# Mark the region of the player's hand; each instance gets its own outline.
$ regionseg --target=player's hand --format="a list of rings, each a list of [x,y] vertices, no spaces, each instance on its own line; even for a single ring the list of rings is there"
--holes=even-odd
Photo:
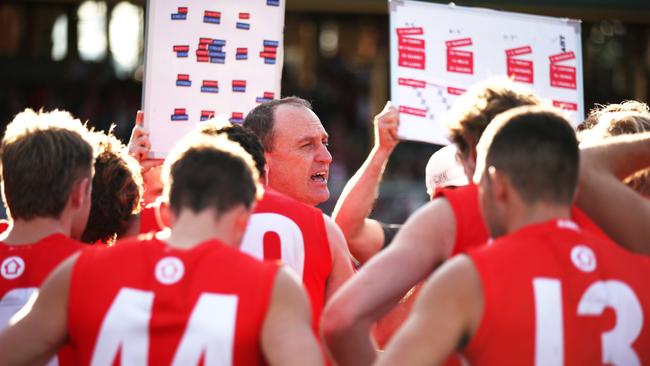
[[[151,144],[149,138],[149,132],[144,129],[143,125],[143,117],[144,113],[142,111],[138,111],[136,115],[136,119],[134,128],[131,135],[128,145],[129,154],[133,157],[140,162],[146,159],[148,155],[151,148]]]
[[[399,142],[397,132],[399,124],[399,115],[398,110],[394,107],[390,101],[388,101],[383,109],[374,119],[375,148],[391,152]]]

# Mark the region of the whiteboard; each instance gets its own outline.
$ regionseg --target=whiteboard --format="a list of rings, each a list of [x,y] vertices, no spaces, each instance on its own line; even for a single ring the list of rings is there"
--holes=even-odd
[[[391,100],[400,109],[400,127],[398,133],[401,139],[420,141],[444,145],[449,143],[445,126],[446,112],[458,97],[473,84],[492,77],[507,75],[516,82],[532,89],[540,97],[551,100],[555,106],[565,110],[569,118],[575,126],[582,121],[584,114],[583,84],[580,21],[491,10],[402,0],[390,0]]]
[[[279,98],[283,56],[284,0],[239,1],[235,0],[194,0],[188,1],[166,0],[148,0],[147,18],[144,89],[143,93],[144,127],[149,130],[152,147],[149,158],[164,158],[179,139],[200,122],[225,114],[231,122],[241,123],[246,114],[259,103]]]

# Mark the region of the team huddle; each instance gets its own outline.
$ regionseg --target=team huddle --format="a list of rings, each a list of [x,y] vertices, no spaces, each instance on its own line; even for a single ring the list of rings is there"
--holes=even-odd
[[[0,227],[0,365],[56,364],[61,365],[320,365],[529,364],[542,365],[650,365],[650,200],[650,112],[645,104],[633,101],[595,108],[576,131],[562,114],[532,93],[508,81],[492,80],[474,86],[459,99],[446,123],[455,153],[432,157],[462,172],[453,180],[449,171],[427,182],[431,199],[398,228],[368,218],[386,160],[397,143],[398,111],[389,103],[375,119],[375,146],[363,166],[348,183],[331,218],[313,206],[328,200],[329,136],[308,102],[294,96],[261,104],[248,113],[242,126],[214,120],[201,123],[178,143],[163,162],[148,160],[148,133],[137,125],[127,148],[109,133],[91,131],[67,112],[22,112],[7,126],[0,151],[3,197],[10,219]]]

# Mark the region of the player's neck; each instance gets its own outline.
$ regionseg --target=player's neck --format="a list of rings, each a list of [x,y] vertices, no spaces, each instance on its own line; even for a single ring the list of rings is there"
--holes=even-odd
[[[0,238],[0,240],[6,244],[15,245],[23,245],[32,244],[50,235],[57,233],[61,233],[67,236],[70,236],[70,230],[65,228],[59,219],[39,217],[29,220],[24,220],[20,219],[12,221],[12,225]]]
[[[170,235],[165,241],[171,246],[182,249],[189,249],[205,241],[217,239],[228,245],[234,246],[238,246],[239,242],[235,238],[232,221],[232,217],[228,213],[222,214],[218,217],[214,210],[210,209],[205,209],[199,213],[195,213],[189,210],[183,210],[179,215],[174,218]]]
[[[511,233],[529,225],[537,224],[556,219],[571,219],[570,206],[552,204],[543,202],[539,202],[530,206],[525,205],[521,206],[520,209],[515,212],[511,212],[509,223],[507,229],[508,233]]]

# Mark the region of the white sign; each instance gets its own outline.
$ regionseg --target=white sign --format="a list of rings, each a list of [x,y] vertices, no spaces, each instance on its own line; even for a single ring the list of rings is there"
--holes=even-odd
[[[400,111],[400,123],[399,136],[404,139],[421,141],[445,145],[449,143],[444,123],[445,112],[449,109],[457,97],[473,84],[495,76],[506,75],[536,92],[538,96],[552,100],[554,105],[567,111],[574,124],[581,122],[584,114],[580,21],[521,14],[484,9],[425,3],[414,1],[390,0],[391,79],[391,98]]]
[[[143,100],[145,116],[145,125],[150,132],[152,158],[164,158],[177,141],[197,124],[218,115],[227,114],[231,122],[241,123],[246,114],[259,103],[279,98],[283,58],[284,0],[241,1],[237,0],[214,0],[171,1],[149,0],[147,10],[146,58]]]

